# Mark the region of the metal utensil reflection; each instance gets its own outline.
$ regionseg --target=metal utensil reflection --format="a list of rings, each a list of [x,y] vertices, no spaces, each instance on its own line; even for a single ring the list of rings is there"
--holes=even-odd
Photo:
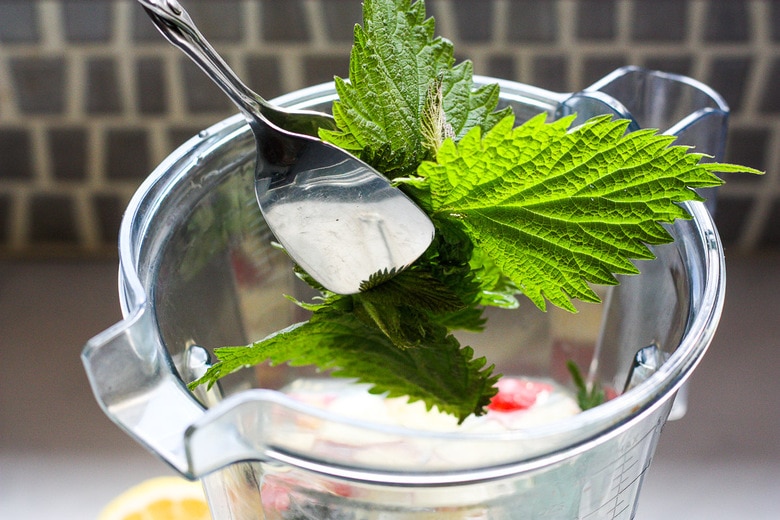
[[[315,137],[320,128],[335,128],[332,116],[312,111],[290,111],[273,106],[245,86],[198,30],[189,15],[176,0],[138,0],[164,37],[190,57],[228,96],[245,116],[256,141],[255,189],[259,206],[269,227],[294,261],[326,288],[337,293],[347,294],[359,292],[361,283],[375,273],[400,271],[419,257],[432,242],[434,228],[428,216],[401,191],[370,166],[346,152]]]

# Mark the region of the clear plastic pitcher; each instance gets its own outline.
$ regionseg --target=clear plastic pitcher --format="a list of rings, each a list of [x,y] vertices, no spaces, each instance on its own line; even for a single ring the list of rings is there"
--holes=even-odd
[[[229,377],[209,391],[188,392],[185,384],[202,374],[213,347],[245,344],[306,318],[283,294],[305,299],[309,290],[296,279],[286,256],[272,245],[273,239],[259,212],[253,190],[254,142],[242,118],[235,116],[199,134],[170,155],[141,186],[129,205],[121,228],[119,287],[124,320],[90,340],[82,355],[95,395],[108,416],[140,443],[186,477],[203,479],[214,519],[626,519],[634,516],[641,482],[673,404],[683,410],[679,391],[708,347],[720,316],[724,293],[723,253],[709,212],[702,203],[685,204],[694,219],[668,226],[676,242],[652,249],[658,259],[638,263],[642,275],[622,278],[621,285],[603,290],[603,305],[580,305],[581,313],[541,312],[530,306],[490,313],[487,333],[463,338],[496,364],[496,372],[548,377],[571,387],[564,361],[570,358],[586,369],[588,379],[612,390],[616,396],[602,405],[561,421],[504,433],[438,432],[377,424],[303,404],[278,390],[298,378],[327,377],[303,368],[260,366]],[[653,126],[718,158],[722,151],[728,109],[718,95],[691,79],[636,69],[622,69],[576,95],[556,93],[501,80],[501,103],[512,105],[520,122],[542,111],[554,118],[574,112],[583,117],[607,112],[630,118],[635,128]],[[327,109],[335,96],[331,83],[293,93],[275,101],[296,108]]]

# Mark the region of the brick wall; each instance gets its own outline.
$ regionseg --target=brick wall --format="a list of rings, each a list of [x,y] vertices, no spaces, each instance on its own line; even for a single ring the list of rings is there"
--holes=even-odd
[[[233,106],[186,57],[161,38],[138,4],[130,0],[0,0],[0,256],[81,256],[114,254],[121,213],[135,189],[152,168],[187,137],[235,112]],[[457,55],[473,59],[476,73],[504,77],[563,92],[581,89],[619,66],[631,64],[686,74],[710,84],[725,97],[733,110],[727,159],[767,170],[765,177],[732,177],[721,191],[716,221],[728,247],[750,250],[780,246],[780,154],[780,2],[761,0],[427,0],[429,14],[436,16],[438,32],[454,41]],[[201,29],[241,77],[266,97],[332,79],[333,75],[346,76],[353,24],[360,20],[359,0],[182,0]]]

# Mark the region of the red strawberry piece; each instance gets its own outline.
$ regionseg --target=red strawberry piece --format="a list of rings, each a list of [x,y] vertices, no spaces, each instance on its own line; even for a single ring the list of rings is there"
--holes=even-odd
[[[539,395],[543,392],[549,392],[553,389],[552,385],[546,383],[524,379],[508,378],[501,378],[497,384],[498,392],[492,399],[488,407],[489,410],[500,412],[510,412],[527,409],[534,405]]]
[[[271,511],[286,511],[290,506],[290,494],[291,490],[288,483],[283,479],[269,476],[263,484],[261,490],[261,499],[264,509]]]

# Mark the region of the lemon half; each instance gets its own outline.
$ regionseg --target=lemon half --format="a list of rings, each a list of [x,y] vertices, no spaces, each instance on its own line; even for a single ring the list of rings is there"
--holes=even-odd
[[[177,477],[157,477],[140,483],[134,486],[112,500],[100,513],[97,520],[212,520],[202,487],[199,482],[193,482]]]

